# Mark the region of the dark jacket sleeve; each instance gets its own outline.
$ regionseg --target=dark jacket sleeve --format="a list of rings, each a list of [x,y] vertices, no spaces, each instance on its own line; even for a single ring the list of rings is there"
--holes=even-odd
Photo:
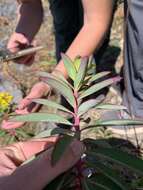
[[[31,42],[36,34],[39,30],[42,22],[43,20],[43,9],[41,0],[21,0],[20,3],[21,3],[20,12],[20,19],[16,28],[16,32],[24,34],[29,40]]]

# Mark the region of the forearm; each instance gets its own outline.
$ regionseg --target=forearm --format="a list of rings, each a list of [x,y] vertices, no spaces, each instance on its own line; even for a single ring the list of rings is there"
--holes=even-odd
[[[113,8],[112,1],[107,0],[103,0],[101,1],[102,3],[99,2],[99,0],[94,0],[93,4],[88,1],[90,0],[84,0],[85,2],[83,3],[87,4],[87,3],[92,5],[86,6],[88,5],[84,6],[89,8],[87,8],[87,11],[85,7],[84,14],[84,24],[81,30],[69,48],[66,53],[71,59],[73,59],[77,56],[86,57],[84,56],[89,56],[94,52],[101,46],[110,24],[112,16],[112,12]],[[56,70],[60,70],[64,75],[67,79],[67,74],[66,70],[62,61],[59,61],[61,62],[57,65]]]
[[[69,48],[66,53],[73,61],[75,57],[78,56],[84,57],[89,56],[100,47],[105,36],[106,30],[106,28],[101,27],[99,31],[99,26],[100,24],[95,25],[95,23],[93,28],[93,25],[91,24],[92,25],[88,24],[84,26],[78,35]],[[67,73],[62,60],[61,60],[55,69],[56,70],[58,70],[63,73],[66,79],[67,77]],[[96,29],[97,27],[98,29],[98,30]],[[95,30],[94,28],[95,27]]]
[[[12,189],[17,190],[40,190],[42,189],[56,177],[59,175],[59,172],[55,169],[51,167],[49,153],[47,152],[49,151],[45,152],[37,159],[31,162],[16,169],[11,175],[0,178],[0,183],[1,189],[6,190]],[[40,172],[41,170],[41,174]]]
[[[16,28],[16,32],[24,34],[28,39],[31,42],[38,31],[40,27],[43,20],[43,9],[41,0],[33,0],[27,1],[21,0],[22,3],[20,9],[20,14],[18,24]]]

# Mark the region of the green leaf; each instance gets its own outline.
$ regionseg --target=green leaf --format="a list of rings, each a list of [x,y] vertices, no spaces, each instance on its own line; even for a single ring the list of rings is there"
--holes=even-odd
[[[92,100],[89,100],[83,103],[79,106],[78,112],[78,116],[80,116],[86,113],[87,112],[89,112],[87,111],[94,107],[99,103],[99,100],[94,99],[90,99]]]
[[[72,89],[64,82],[57,79],[56,80],[56,76],[41,72],[40,75],[42,77],[46,78],[46,80],[43,79],[46,83],[55,89],[62,95],[63,95],[72,107],[74,107],[75,103],[75,100]]]
[[[88,62],[87,61],[88,59],[87,58],[83,58],[81,61],[81,62],[78,72],[74,81],[74,87],[76,90],[80,90],[79,89],[84,79],[86,72]]]
[[[72,61],[67,55],[63,54],[61,54],[64,65],[67,71],[70,78],[74,81],[76,77],[76,69],[73,62]]]
[[[84,142],[87,146],[95,147],[93,148],[98,147],[107,148],[111,148],[111,145],[106,141],[108,140],[102,139],[84,139],[83,143]]]
[[[99,120],[95,122],[95,125],[89,125],[89,126],[82,129],[80,130],[82,131],[98,127],[103,126],[101,127],[106,126],[124,126],[128,125],[128,126],[132,125],[130,126],[135,125],[143,125],[143,121],[139,120],[135,120],[123,119],[125,120],[121,119],[119,120],[109,120],[103,121],[105,120],[101,121],[103,120]]]
[[[84,92],[82,94],[79,98],[80,99],[84,98],[92,94],[97,92],[102,89],[110,85],[119,81],[120,81],[121,78],[119,77],[113,77],[115,78],[108,79],[102,82],[100,82],[94,85],[89,88]]]
[[[110,74],[110,72],[108,72],[104,71],[106,72],[101,72],[95,75],[90,78],[89,82],[93,82],[97,81],[97,80],[102,78]]]
[[[44,99],[35,99],[31,101],[33,101],[33,102],[47,106],[58,109],[65,112],[72,113],[72,112],[63,106],[52,101]]]
[[[127,153],[122,151],[115,148],[97,148],[96,147],[95,152],[88,152],[89,155],[95,157],[97,157],[97,155],[105,158],[108,160],[110,160],[123,166],[134,171],[135,172],[140,174],[143,175],[143,160],[136,157]]]
[[[87,179],[83,179],[85,180],[82,180],[82,186],[83,190],[112,190],[106,187],[101,184],[96,183],[92,183],[92,181]]]
[[[79,56],[77,56],[74,61],[74,66],[75,66],[77,73],[79,70],[79,69],[81,62],[81,57]]]
[[[112,181],[110,177],[109,179],[109,175],[108,177],[102,173],[100,172],[96,174],[94,180],[93,178],[91,183],[94,184],[99,184],[107,188],[107,189],[114,190],[130,190],[132,189],[123,188],[118,184],[120,183],[115,183],[112,178]]]
[[[92,164],[90,160],[90,163],[87,163],[89,167],[92,167],[99,171],[95,176],[95,180],[99,183],[99,182],[104,185],[106,184],[109,186],[107,187],[112,186],[110,187],[111,189],[115,190],[113,189],[124,190],[130,190],[131,188],[131,186],[130,188],[128,184],[128,188],[124,181],[120,178],[120,174],[119,176],[118,173],[109,167],[103,164],[102,162],[102,164],[99,162],[93,163]],[[111,188],[113,186],[115,188]]]
[[[66,135],[65,135],[57,141],[54,147],[54,149],[52,155],[52,164],[53,166],[57,164],[56,163],[60,160],[62,156],[65,152],[74,139],[74,137]]]
[[[29,136],[26,131],[22,130],[24,129],[18,128],[20,129],[16,129],[16,134],[21,136],[21,137],[25,138],[25,139],[29,137]]]
[[[6,131],[2,130],[0,132],[0,137],[4,137],[2,136],[6,135]]]
[[[55,179],[42,190],[57,190],[57,188],[58,188],[60,184],[62,179],[63,179],[64,175],[65,174],[63,174],[59,176]]]
[[[71,125],[73,124],[71,123],[67,120],[64,118],[60,116],[55,114],[41,113],[32,113],[30,114],[22,115],[14,117],[15,118],[10,119],[10,121],[19,122],[51,122],[64,124]]]
[[[57,127],[59,128],[53,128],[55,129],[51,128],[46,130],[40,133],[33,138],[44,138],[48,137],[52,135],[64,134],[74,136],[75,133],[70,130],[61,128]]]
[[[96,107],[96,109],[100,109],[109,110],[125,110],[128,109],[124,106],[120,105],[106,104],[98,104]]]
[[[123,119],[125,120],[121,119],[119,120],[114,120],[100,121],[100,120],[96,122],[95,123],[96,126],[113,126],[128,125],[143,125],[143,121],[139,120],[135,120]]]
[[[9,139],[8,144],[13,144],[14,143],[16,139],[14,138],[16,137],[11,135]]]
[[[96,70],[96,62],[93,55],[92,54],[89,58],[88,65],[87,74],[89,75],[93,75],[94,74],[95,76]]]
[[[69,171],[59,176],[55,179],[42,190],[64,190],[62,189],[67,190],[68,188],[74,180],[75,178],[76,177],[72,175],[70,169]],[[61,186],[62,184],[62,188]]]
[[[56,74],[55,76],[59,78],[59,80],[66,84],[67,85],[72,89],[73,89],[73,87],[68,81],[67,79],[66,81],[66,79],[60,71],[56,71],[57,76]]]
[[[53,74],[45,72],[38,72],[37,75],[41,77],[43,77],[41,78],[46,80],[47,79],[48,80],[50,78],[54,79],[60,82],[65,86],[70,88],[71,86],[69,82],[68,84],[68,82],[60,72],[57,71],[55,72],[59,74]]]
[[[61,180],[60,184],[58,186],[57,190],[59,190],[63,189],[63,187],[65,183],[66,181],[67,183],[67,181],[70,177],[70,171],[68,171],[68,172],[64,174],[62,179]],[[68,185],[70,185],[69,183]]]

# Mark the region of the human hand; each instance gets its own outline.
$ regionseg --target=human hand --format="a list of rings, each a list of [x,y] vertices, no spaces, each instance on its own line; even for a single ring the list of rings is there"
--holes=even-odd
[[[27,142],[22,142],[11,145],[0,149],[0,183],[1,189],[6,190],[12,189],[17,190],[40,190],[42,189],[55,178],[59,175],[71,168],[80,158],[84,151],[84,147],[82,143],[76,140],[72,142],[69,148],[65,152],[62,157],[57,164],[53,167],[51,164],[51,156],[53,148],[52,148],[55,143],[58,139],[58,137],[48,137],[50,138],[29,141]],[[38,155],[36,159],[24,165],[21,165],[23,162],[39,152],[43,152],[42,153]],[[41,151],[45,150],[44,152]]]
[[[32,102],[33,99],[37,99],[43,97],[49,92],[50,88],[47,84],[43,82],[38,82],[40,83],[35,84],[28,95],[23,99],[21,101],[19,104],[17,109],[15,110],[16,114],[23,115],[38,111],[40,107],[38,104]],[[1,123],[1,128],[8,130],[8,129],[12,129],[21,127],[26,123],[22,122],[10,122],[6,120],[3,120],[2,125]]]
[[[20,50],[25,48],[30,45],[29,41],[23,34],[14,32],[10,38],[10,39],[7,46],[8,50],[10,50],[10,52],[15,53]],[[25,56],[21,57],[22,58],[15,59],[15,62],[20,64],[31,65],[33,63],[35,54],[36,53]],[[33,43],[32,45],[34,46],[35,44]]]

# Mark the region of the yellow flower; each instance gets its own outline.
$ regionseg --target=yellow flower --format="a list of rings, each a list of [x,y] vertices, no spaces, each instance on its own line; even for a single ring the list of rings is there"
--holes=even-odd
[[[12,96],[7,92],[0,92],[0,110],[3,111],[7,110],[11,103],[13,98],[13,96]]]

